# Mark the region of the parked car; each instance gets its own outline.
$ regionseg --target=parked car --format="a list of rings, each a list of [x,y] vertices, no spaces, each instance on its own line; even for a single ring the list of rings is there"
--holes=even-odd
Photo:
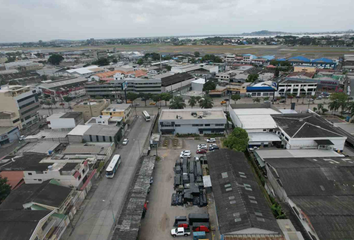
[[[190,231],[182,227],[177,227],[179,228],[174,228],[171,230],[171,234],[173,237],[182,236],[188,236],[192,233]]]
[[[197,148],[199,149],[197,150],[202,149],[207,149],[207,144],[199,144]]]
[[[150,102],[150,105],[156,105],[156,103],[154,102]]]
[[[122,143],[123,145],[127,145],[129,141],[128,139],[124,139]]]
[[[213,144],[209,145],[209,151],[219,150],[219,148],[216,144]]]
[[[226,101],[221,101],[221,105],[226,104]]]
[[[180,158],[184,158],[185,157],[190,158],[191,156],[191,151],[189,150],[185,150],[181,152],[180,157]]]
[[[206,154],[207,152],[207,150],[203,149],[199,149],[195,152],[198,154]]]
[[[133,102],[131,100],[127,100],[127,104],[131,104]]]
[[[216,139],[214,138],[208,138],[207,141],[209,143],[215,143],[216,141]]]

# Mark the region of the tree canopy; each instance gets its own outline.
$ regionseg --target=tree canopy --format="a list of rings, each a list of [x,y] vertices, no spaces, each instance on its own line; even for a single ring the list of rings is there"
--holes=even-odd
[[[174,96],[176,97],[173,97],[170,103],[170,107],[168,108],[173,109],[183,109],[186,105],[183,98],[179,96]]]
[[[232,95],[231,98],[235,103],[235,105],[237,101],[240,100],[241,96],[238,94],[234,94],[236,95]]]
[[[330,95],[330,99],[331,101],[329,105],[329,108],[332,110],[338,110],[340,107],[343,112],[346,107],[348,98],[348,95],[342,92],[336,92],[338,93],[333,93]],[[334,107],[336,108],[333,108]]]
[[[200,99],[199,104],[201,108],[206,108],[204,109],[211,108],[212,108],[214,103],[213,104],[213,100],[210,96],[206,95],[204,97]]]
[[[169,101],[174,97],[169,93],[161,93],[160,95],[160,99],[165,101],[165,106],[166,106],[168,101]]]
[[[92,63],[92,64],[100,66],[105,66],[110,64],[109,60],[106,58],[99,58],[99,59],[93,62]]]
[[[200,52],[196,51],[195,53],[194,51],[194,56],[196,57],[200,57]]]
[[[59,54],[53,54],[48,58],[48,62],[53,65],[58,65],[64,60],[63,56],[62,56]]]
[[[247,150],[248,142],[249,141],[248,134],[244,129],[238,127],[234,129],[231,134],[229,134],[227,138],[223,141],[223,145],[228,148],[239,152],[243,152]]]
[[[0,175],[0,203],[9,195],[11,191],[11,187],[8,183],[7,178],[2,178]]]
[[[219,57],[212,54],[206,54],[206,55],[202,57],[202,62],[211,62],[218,63],[222,63],[222,59]]]
[[[136,100],[139,96],[138,94],[132,92],[128,92],[127,95],[127,100],[128,98],[131,102],[132,101]]]
[[[260,74],[249,74],[247,78],[246,82],[254,82],[258,79],[259,75]]]
[[[191,96],[189,100],[188,101],[189,104],[192,108],[196,105],[197,101],[196,97],[195,96]]]
[[[216,85],[212,80],[211,82],[210,80],[206,82],[203,87],[203,91],[207,91],[214,90],[216,89]]]

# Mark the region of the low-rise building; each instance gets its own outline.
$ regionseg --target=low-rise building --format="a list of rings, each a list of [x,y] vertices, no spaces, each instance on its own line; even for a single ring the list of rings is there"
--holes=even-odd
[[[265,81],[267,82],[261,82],[250,85],[246,87],[246,89],[248,96],[255,97],[271,97],[276,93],[277,87],[275,82],[269,81]]]
[[[99,117],[97,116],[101,115],[102,111],[108,107],[110,103],[110,100],[108,99],[100,99],[98,100],[90,99],[78,103],[73,107],[73,111],[78,112],[82,112],[83,114],[84,121],[87,122],[90,118],[95,117]]]
[[[26,127],[38,122],[38,110],[40,109],[40,105],[37,92],[36,90],[31,90],[29,86],[10,85],[0,88],[0,111],[10,113],[10,119],[12,122],[13,126],[17,126],[20,128]]]
[[[52,129],[72,129],[76,127],[76,126],[80,124],[84,124],[83,114],[80,112],[68,112],[66,113],[57,113],[52,115],[47,118],[48,127]]]
[[[121,140],[122,134],[122,129],[121,127],[113,126],[108,126],[104,125],[94,124],[95,125],[91,125],[89,129],[83,134],[83,139],[87,142],[113,142],[116,144]]]
[[[222,109],[163,109],[160,116],[159,121],[158,127],[161,134],[195,134],[218,133],[222,134],[225,131],[227,119]]]
[[[278,88],[277,93],[281,96],[286,96],[289,94],[299,96],[307,95],[308,96],[313,96],[316,94],[317,88],[317,82],[315,81],[310,82],[305,80],[299,79],[292,79],[286,78],[288,79],[285,79],[279,83],[278,84]]]
[[[88,77],[94,74],[106,72],[105,71],[104,69],[99,67],[95,65],[92,65],[90,66],[79,68],[74,69],[66,70],[67,73],[73,75],[73,76],[77,76]]]
[[[110,104],[106,109],[102,110],[102,115],[104,116],[119,117],[123,118],[123,121],[125,121],[129,118],[131,111],[131,104]]]
[[[18,127],[0,127],[0,147],[3,145],[10,143],[11,143],[16,140],[19,140],[20,138],[20,133]]]
[[[336,129],[323,119],[315,114],[285,114],[281,115],[272,115],[278,129],[277,134],[280,137],[285,148],[290,149],[325,149],[337,151],[343,151],[345,143],[347,138],[337,131]]]
[[[205,79],[201,78],[198,79],[193,81],[192,82],[191,87],[192,85],[192,91],[202,92],[203,90],[204,85],[206,81]]]

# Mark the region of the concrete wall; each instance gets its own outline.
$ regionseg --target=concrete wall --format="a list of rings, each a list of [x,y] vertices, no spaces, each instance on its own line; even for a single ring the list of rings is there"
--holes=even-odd
[[[314,141],[315,139],[320,140],[320,138],[307,139],[299,138],[290,138],[288,143],[287,145],[287,149],[291,149],[310,148],[317,148],[318,146],[316,142]],[[341,137],[339,138],[324,138],[322,139],[327,139],[331,141],[334,145],[335,146],[328,146],[331,148],[338,150],[343,151],[346,139],[346,137]]]
[[[158,126],[160,134],[161,132],[162,134],[162,130],[173,130],[174,134],[187,134],[191,133],[198,134],[200,133],[199,130],[207,129],[211,129],[209,130],[204,130],[203,133],[212,133],[212,129],[216,129],[214,130],[221,129],[225,130],[227,120],[226,119],[198,119],[188,120],[184,119],[166,120],[159,120]],[[175,124],[172,126],[165,126],[168,124],[173,122]],[[223,126],[217,126],[214,124],[223,124]],[[206,126],[204,125],[208,124],[211,126]],[[200,126],[192,126],[194,125],[202,125]],[[164,126],[161,125],[164,124]]]

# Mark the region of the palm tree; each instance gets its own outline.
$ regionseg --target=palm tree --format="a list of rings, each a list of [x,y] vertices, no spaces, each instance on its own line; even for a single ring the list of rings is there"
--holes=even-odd
[[[201,99],[201,97],[199,96],[197,96],[195,97],[197,102],[199,103]]]
[[[258,98],[254,98],[253,101],[255,103],[259,103],[260,101],[261,100],[257,97]]]
[[[346,107],[346,108],[350,113],[351,116],[354,116],[354,102],[349,102]]]
[[[337,111],[340,107],[340,105],[338,101],[333,101],[329,103],[328,107],[332,112],[333,116],[334,115],[334,111]]]
[[[179,96],[175,96],[170,102],[170,107],[168,108],[173,109],[183,109],[186,105],[183,98]]]
[[[200,107],[205,109],[210,108],[214,107],[213,106],[213,99],[211,98],[209,97],[211,96],[205,95],[199,102]]]
[[[196,97],[192,96],[191,96],[188,102],[189,104],[192,108],[196,105],[197,101]]]

